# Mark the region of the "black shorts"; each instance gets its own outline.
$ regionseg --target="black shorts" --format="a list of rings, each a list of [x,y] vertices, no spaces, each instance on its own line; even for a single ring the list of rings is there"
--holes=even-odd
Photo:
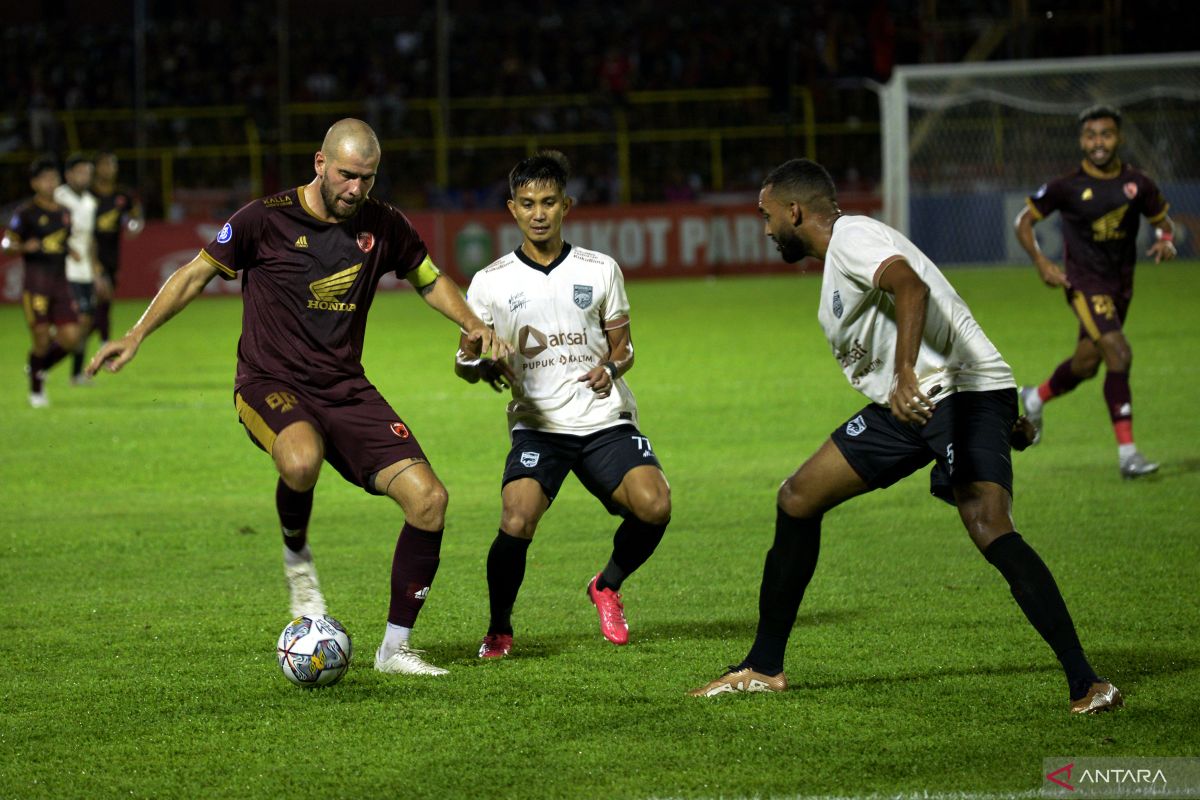
[[[78,282],[70,281],[69,286],[72,297],[79,315],[86,316],[94,316],[97,304],[97,298],[94,284],[90,282]]]
[[[637,466],[650,465],[662,468],[648,440],[633,424],[623,424],[584,436],[519,429],[512,432],[512,447],[507,457],[502,486],[521,478],[532,478],[539,483],[550,502],[554,500],[568,473],[573,472],[588,491],[602,501],[610,514],[623,515],[627,511],[612,499],[612,495],[628,472]]]
[[[324,439],[325,458],[346,480],[372,494],[379,494],[374,485],[375,474],[393,464],[411,458],[427,460],[414,435],[378,391],[365,379],[342,401],[335,403],[324,401],[287,382],[256,377],[238,385],[235,390],[235,404],[240,419],[251,439],[270,455],[276,436],[288,426],[299,421],[308,421]]]
[[[924,427],[898,421],[887,407],[870,404],[832,433],[831,439],[857,473],[872,490],[890,486],[935,460],[936,464],[930,475],[930,491],[936,497],[954,505],[953,487],[981,481],[999,484],[1012,494],[1011,432],[1018,415],[1016,389],[1004,389],[984,392],[957,392],[947,397],[936,406],[931,420]]]

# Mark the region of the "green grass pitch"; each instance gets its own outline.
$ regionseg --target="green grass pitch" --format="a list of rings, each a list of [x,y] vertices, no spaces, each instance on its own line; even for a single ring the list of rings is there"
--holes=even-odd
[[[820,564],[793,633],[786,666],[794,690],[779,696],[684,697],[745,654],[754,630],[761,564],[772,537],[775,487],[864,401],[845,384],[815,321],[819,279],[787,277],[633,283],[629,286],[638,363],[628,379],[673,488],[674,520],[657,555],[624,586],[632,643],[618,650],[602,640],[583,585],[607,558],[615,521],[571,478],[537,534],[517,611],[514,655],[499,663],[480,663],[474,654],[486,624],[485,556],[499,522],[499,475],[506,450],[503,398],[452,374],[457,331],[411,293],[379,297],[368,330],[366,370],[422,441],[451,496],[441,568],[413,640],[452,673],[443,679],[406,679],[375,674],[370,663],[385,621],[391,552],[403,516],[392,503],[348,486],[328,467],[317,489],[311,540],[331,610],[355,637],[355,663],[343,683],[306,692],[283,680],[273,646],[288,617],[269,459],[251,445],[235,419],[231,390],[241,306],[237,299],[200,300],[153,336],[124,373],[71,389],[61,366],[49,378],[50,409],[29,410],[20,366],[29,345],[18,308],[0,309],[0,341],[8,377],[0,394],[0,614],[4,656],[0,692],[0,797],[283,797],[303,794],[351,798],[1036,797],[1044,758],[1063,756],[1194,756],[1200,754],[1196,701],[1200,678],[1200,443],[1197,263],[1143,264],[1128,332],[1134,351],[1135,430],[1143,452],[1164,465],[1157,477],[1121,482],[1098,380],[1049,405],[1044,443],[1015,457],[1017,526],[1054,570],[1093,664],[1126,693],[1127,708],[1098,718],[1072,717],[1058,663],[1021,615],[1000,576],[972,547],[952,509],[928,497],[925,472],[827,515]],[[950,271],[949,275],[1023,383],[1041,381],[1073,347],[1075,326],[1060,294],[1041,287],[1031,268]],[[118,304],[117,326],[129,326],[145,305],[141,301]]]

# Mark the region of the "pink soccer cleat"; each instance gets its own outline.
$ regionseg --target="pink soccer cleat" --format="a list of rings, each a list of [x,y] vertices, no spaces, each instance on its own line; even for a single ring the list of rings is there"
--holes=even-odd
[[[600,576],[599,572],[589,583],[587,587],[588,596],[597,609],[601,631],[604,637],[616,645],[625,645],[628,641],[628,627],[625,617],[620,594],[611,589],[597,590],[596,584]]]

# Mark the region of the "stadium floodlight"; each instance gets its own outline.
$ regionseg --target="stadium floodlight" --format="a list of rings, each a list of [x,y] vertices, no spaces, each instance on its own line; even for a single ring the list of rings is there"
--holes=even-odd
[[[1052,177],[1065,173],[1080,161],[1077,114],[1086,107],[1100,103],[1117,107],[1124,113],[1122,158],[1149,173],[1163,188],[1174,209],[1200,215],[1200,53],[900,66],[880,93],[882,143],[884,219],[913,238],[939,263],[1021,261],[1024,257],[1011,234],[1011,221],[1025,198]]]

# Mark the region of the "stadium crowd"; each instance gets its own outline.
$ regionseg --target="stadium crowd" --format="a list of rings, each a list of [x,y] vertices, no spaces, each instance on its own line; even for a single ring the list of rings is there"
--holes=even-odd
[[[772,90],[768,111],[778,122],[788,110],[788,87],[809,87],[821,121],[870,120],[877,114],[873,95],[861,87],[888,79],[895,64],[961,60],[989,25],[1014,17],[1007,1],[976,0],[948,9],[889,0],[697,4],[680,0],[505,4],[502,9],[482,0],[450,0],[448,86],[451,97],[510,97],[516,95],[590,95],[596,102],[534,114],[502,110],[456,113],[452,124],[455,135],[613,130],[613,109],[631,91],[763,86]],[[436,97],[438,24],[434,3],[356,3],[356,11],[365,21],[350,35],[330,35],[327,15],[293,0],[287,20],[278,18],[278,3],[217,1],[203,7],[155,3],[144,22],[145,107],[244,106],[267,145],[306,133],[280,119],[279,70],[286,69],[288,103],[362,102],[367,119],[388,135],[405,135],[429,121],[409,110],[411,99]],[[131,6],[118,11],[71,0],[54,0],[12,10],[0,35],[0,69],[6,111],[0,114],[0,152],[64,152],[71,149],[55,113],[135,106],[136,36]],[[1101,14],[1031,18],[992,57],[1005,58],[1111,52],[1111,21]],[[147,143],[177,145],[241,141],[241,124],[177,116],[150,120]],[[1124,10],[1119,28],[1121,52],[1168,51],[1180,32],[1150,24],[1157,9],[1179,4],[1157,0]],[[473,180],[474,165],[467,159],[448,192],[426,196],[426,205],[470,205],[486,200],[490,187]],[[613,199],[611,166],[584,153],[575,158],[595,203]],[[695,194],[697,176],[673,173],[665,163],[647,200],[685,199]],[[629,120],[631,129],[661,122],[656,109]],[[133,141],[97,141],[83,146],[129,147]],[[290,46],[284,60],[275,44],[283,32]],[[721,120],[695,119],[691,125],[718,125]],[[870,177],[874,164],[856,166]],[[739,164],[727,171],[736,184]],[[206,185],[201,176],[179,176]],[[761,176],[745,176],[748,186]],[[198,166],[216,172],[220,165]]]

